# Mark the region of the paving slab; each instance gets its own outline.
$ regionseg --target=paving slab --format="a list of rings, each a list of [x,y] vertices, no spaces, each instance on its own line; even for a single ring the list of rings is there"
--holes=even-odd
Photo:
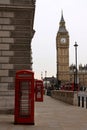
[[[46,96],[45,94],[44,99],[44,101],[42,102],[35,102],[35,125],[14,125],[14,116],[12,115],[5,115],[1,114],[0,117],[0,130],[87,130],[87,110],[86,108],[82,108],[77,106],[73,106],[52,98],[50,96]]]

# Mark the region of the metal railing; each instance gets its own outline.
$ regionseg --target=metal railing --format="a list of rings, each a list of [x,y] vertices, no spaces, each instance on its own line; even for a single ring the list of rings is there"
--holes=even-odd
[[[87,110],[87,92],[81,92],[79,93],[78,94],[78,106],[84,108],[86,108]]]

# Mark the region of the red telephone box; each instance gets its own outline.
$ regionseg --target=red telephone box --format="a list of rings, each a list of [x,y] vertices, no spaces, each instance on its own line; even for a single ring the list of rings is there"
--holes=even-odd
[[[41,80],[35,80],[35,101],[43,101],[43,81]]]
[[[34,124],[34,73],[32,71],[28,70],[23,70],[16,72],[15,88],[15,124]]]

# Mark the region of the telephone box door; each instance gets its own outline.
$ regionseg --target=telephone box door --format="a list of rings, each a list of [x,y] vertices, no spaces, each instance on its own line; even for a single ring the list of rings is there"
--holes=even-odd
[[[34,124],[34,75],[32,71],[20,71],[16,73],[16,79],[15,94],[15,123],[30,124]]]
[[[35,83],[35,101],[43,101],[43,81],[41,80],[36,80]]]

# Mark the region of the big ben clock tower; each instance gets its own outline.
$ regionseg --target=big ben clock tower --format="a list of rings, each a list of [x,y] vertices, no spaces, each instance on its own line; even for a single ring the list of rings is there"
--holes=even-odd
[[[58,81],[62,82],[60,83],[63,84],[64,84],[69,81],[69,35],[67,30],[66,29],[65,22],[63,17],[63,13],[62,12],[61,19],[59,24],[59,28],[56,38],[56,44],[57,58],[57,77]]]

